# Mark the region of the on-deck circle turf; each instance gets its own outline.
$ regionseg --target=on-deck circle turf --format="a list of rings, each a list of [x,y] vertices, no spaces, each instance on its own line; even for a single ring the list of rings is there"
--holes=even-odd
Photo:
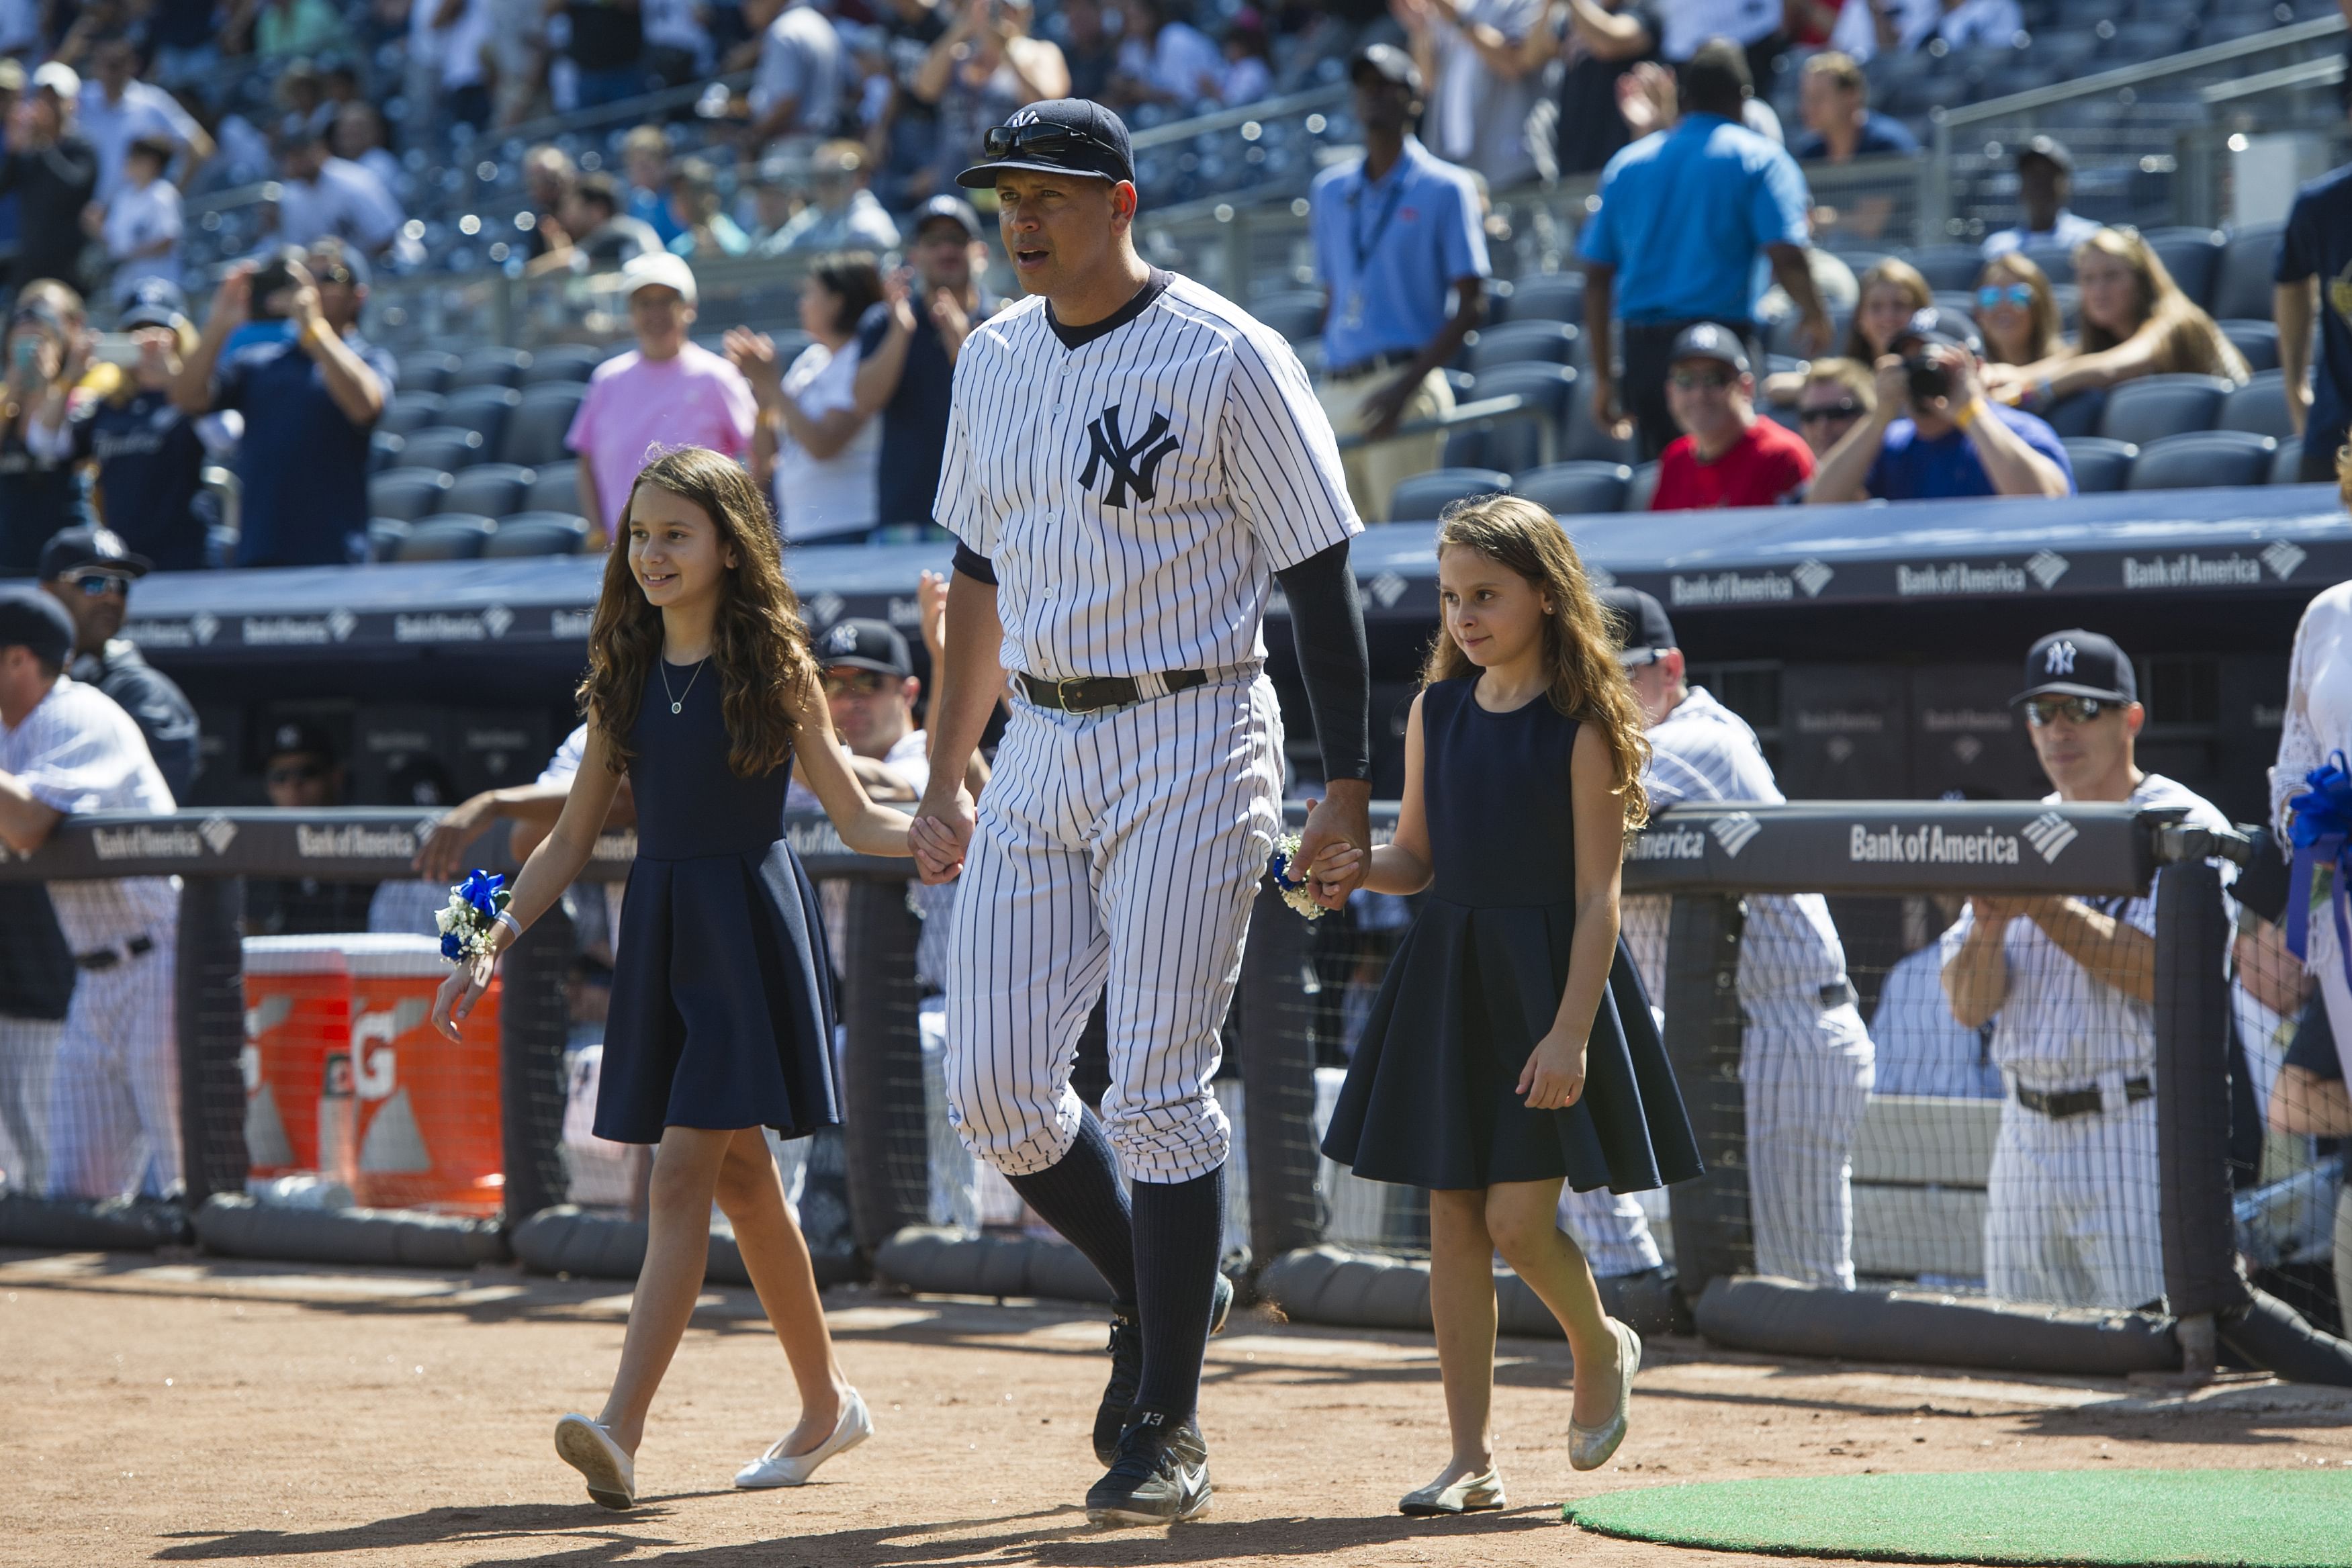
[[[1562,1515],[1585,1529],[1612,1536],[1705,1549],[1892,1562],[2072,1565],[2097,1568],[2218,1564],[2261,1568],[2342,1568],[2352,1563],[2352,1469],[2329,1467],[2296,1469],[2000,1471],[1762,1479],[1621,1490],[1567,1503]]]

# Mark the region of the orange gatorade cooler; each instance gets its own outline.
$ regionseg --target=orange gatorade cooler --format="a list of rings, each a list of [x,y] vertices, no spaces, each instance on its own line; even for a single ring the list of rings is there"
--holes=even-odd
[[[348,1183],[352,1177],[349,1101],[324,1095],[329,1056],[341,1056],[349,1037],[349,979],[340,937],[326,936],[250,937],[244,942],[246,1043],[240,1055],[247,1102],[245,1134],[251,1176],[267,1178],[299,1172],[320,1172]]]
[[[434,936],[400,935],[338,936],[350,978],[349,1068],[356,1146],[355,1197],[363,1207],[429,1207],[479,1213],[498,1210],[504,1196],[499,1082],[499,982],[495,981],[463,1025],[464,1041],[450,1043],[433,1029],[429,1017],[435,995],[450,970]]]

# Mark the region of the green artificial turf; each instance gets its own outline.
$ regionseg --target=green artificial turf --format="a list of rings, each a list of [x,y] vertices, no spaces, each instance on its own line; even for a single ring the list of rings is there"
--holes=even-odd
[[[1706,1549],[1891,1562],[2094,1565],[2097,1568],[2150,1565],[2244,1565],[2248,1568],[2344,1568],[2352,1563],[2352,1469],[2288,1470],[2107,1470],[1891,1474],[1752,1479],[1622,1490],[1568,1503],[1563,1517],[1600,1534]]]

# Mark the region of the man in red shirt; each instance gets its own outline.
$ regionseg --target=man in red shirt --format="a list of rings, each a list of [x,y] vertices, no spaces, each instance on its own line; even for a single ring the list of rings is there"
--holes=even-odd
[[[1666,387],[1668,406],[1684,434],[1664,449],[1652,510],[1674,510],[1776,505],[1789,500],[1806,486],[1813,472],[1813,457],[1801,438],[1772,421],[1757,418],[1753,406],[1754,382],[1740,339],[1713,323],[1700,322],[1685,330],[1674,344]]]

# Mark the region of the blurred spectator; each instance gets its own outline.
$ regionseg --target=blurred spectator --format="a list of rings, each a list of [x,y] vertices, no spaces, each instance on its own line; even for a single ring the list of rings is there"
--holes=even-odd
[[[1118,72],[1113,89],[1126,103],[1153,103],[1181,111],[1214,96],[1224,65],[1218,47],[1192,22],[1186,0],[1123,0]]]
[[[709,24],[709,7],[694,0],[642,0],[642,18],[649,86],[654,89],[688,84],[709,75],[714,62],[713,40]]]
[[[654,447],[700,444],[734,458],[749,451],[756,411],[751,390],[734,365],[690,340],[698,298],[694,272],[679,256],[657,253],[637,256],[625,267],[622,285],[638,346],[597,366],[565,441],[582,457],[579,480],[581,512],[589,524],[592,544],[601,548],[621,517],[639,471]]]
[[[281,179],[276,211],[276,240],[303,247],[322,237],[334,237],[372,256],[383,255],[398,237],[404,218],[398,203],[379,179],[362,165],[331,155],[320,132],[294,124],[281,133],[277,143]]]
[[[1953,50],[1969,50],[2012,47],[2025,26],[2019,0],[1939,0],[1939,12],[1914,47],[1941,43]]]
[[[1858,281],[1855,305],[1840,353],[1865,366],[1874,365],[1916,313],[1933,303],[1933,292],[1923,276],[1907,262],[1891,256],[1868,268]],[[1767,400],[1782,407],[1792,402],[1804,382],[1801,372],[1782,372],[1769,378],[1765,387]]]
[[[2073,395],[2147,375],[2182,372],[2221,376],[2242,384],[2251,378],[2247,362],[2210,318],[2181,291],[2158,256],[2135,230],[2101,229],[2074,251],[2075,279],[2080,294],[2081,327],[2074,348],[2022,366],[1995,366],[1987,377],[1989,390],[1997,399],[2044,410]]]
[[[1437,465],[1444,438],[1441,431],[1389,440],[1400,423],[1442,418],[1454,406],[1444,371],[1483,314],[1485,280],[1490,273],[1477,191],[1468,172],[1434,157],[1410,132],[1421,108],[1422,78],[1411,57],[1393,45],[1375,44],[1357,54],[1350,65],[1355,110],[1366,149],[1360,160],[1324,169],[1311,186],[1309,226],[1318,273],[1326,295],[1319,401],[1339,435],[1370,438],[1342,451],[1349,486],[1360,515],[1372,522],[1387,521],[1391,492],[1402,479]]]
[[[437,127],[454,137],[457,126],[487,129],[492,124],[484,55],[491,47],[493,28],[488,0],[414,0],[408,40],[409,123]]]
[[[2000,1099],[2005,1092],[2000,1072],[1991,1061],[1992,1021],[1970,1028],[1958,1022],[1943,992],[1942,973],[1961,943],[1957,923],[1967,901],[1959,896],[1936,895],[1926,901],[1936,913],[1939,935],[1888,968],[1870,1027],[1876,1051],[1874,1098],[1895,1095]]]
[[[2016,248],[2063,249],[2070,252],[2100,230],[2101,225],[2067,209],[2074,161],[2066,144],[2046,135],[2033,135],[2018,151],[2015,157],[2022,223],[1990,234],[1983,240],[1982,252],[1989,258]]]
[[[1565,66],[1560,78],[1555,153],[1559,174],[1565,175],[1596,172],[1632,139],[1618,101],[1618,80],[1637,63],[1657,60],[1663,24],[1654,0],[1565,0],[1559,50]]]
[[[250,41],[252,54],[268,60],[316,56],[334,51],[346,42],[346,29],[341,12],[328,0],[240,0],[232,10],[224,32],[233,41]]]
[[[1920,152],[1918,141],[1900,121],[1867,108],[1867,81],[1859,65],[1850,57],[1832,51],[1819,55],[1807,61],[1801,79],[1800,115],[1806,132],[1791,148],[1798,160],[1844,163],[1855,158],[1885,154],[1912,154]]]
[[[1941,0],[1843,0],[1827,38],[1828,47],[1864,64],[1882,54],[1907,55],[1925,44],[1931,30],[1942,15]]]
[[[155,0],[147,14],[146,40],[152,51],[153,80],[168,89],[176,90],[210,80],[220,65],[219,18],[215,0]]]
[[[356,323],[367,292],[362,261],[334,240],[321,240],[307,255],[285,249],[263,263],[241,262],[230,268],[216,294],[200,344],[173,383],[173,401],[191,417],[234,408],[245,416],[236,465],[241,486],[240,533],[234,563],[240,567],[343,564],[366,560],[369,513],[365,485],[370,436],[397,380],[392,358],[360,336]],[[227,354],[224,345],[250,320],[261,330]]]
[[[963,0],[953,25],[932,45],[909,87],[912,96],[935,109],[939,130],[929,189],[950,189],[956,172],[972,161],[988,129],[1003,124],[1024,104],[1068,96],[1070,77],[1058,47],[1028,35],[1033,14],[1028,0]]]
[[[185,799],[199,767],[199,725],[196,714],[177,685],[148,664],[135,644],[119,637],[134,581],[150,571],[152,564],[107,528],[65,529],[44,547],[39,566],[40,585],[64,607],[75,626],[75,642],[67,670],[76,681],[97,688],[128,713],[138,727],[152,757],[175,800]]]
[[[671,167],[670,150],[667,136],[657,125],[641,125],[631,131],[624,140],[622,152],[626,186],[623,212],[652,228],[664,247],[681,232],[670,209],[668,198]]]
[[[32,574],[43,546],[57,531],[89,522],[80,480],[68,457],[65,432],[91,346],[80,295],[56,280],[39,279],[21,290],[11,311],[7,333],[5,400],[0,400],[0,577]]]
[[[27,81],[23,65],[15,59],[0,56],[0,156],[5,156],[8,146],[8,131]],[[18,197],[12,192],[0,195],[0,290],[5,290],[14,272],[18,249],[20,215]]]
[[[529,116],[541,98],[546,74],[548,23],[545,0],[487,0],[485,50],[491,74],[490,123],[501,128],[512,126]]]
[[[2273,309],[2290,420],[2303,441],[2299,477],[2305,483],[2333,482],[2352,415],[2352,313],[2336,289],[2337,280],[2352,277],[2352,165],[2344,166],[2301,188],[2279,243],[2273,270]],[[2316,366],[2310,359],[2315,323],[2318,326]]]
[[[1985,1275],[1994,1297],[2129,1310],[2156,1303],[2164,1289],[2157,1196],[2160,1182],[2153,1068],[2157,956],[2153,888],[2124,902],[2052,896],[1971,896],[1942,979],[1955,1018],[1965,1028],[1992,1027],[1991,1059],[2009,1079],[1989,1182]],[[2026,656],[2025,690],[2017,696],[2036,756],[2054,789],[2050,802],[2126,801],[2137,809],[2184,809],[2190,826],[2225,830],[2230,820],[2184,786],[2137,767],[2134,743],[2146,720],[2131,661],[2109,637],[2074,628],[2038,638]],[[2212,861],[2226,887],[2236,867]]]
[[[1985,337],[1987,363],[2025,365],[2064,353],[2061,311],[2043,271],[2021,251],[2010,251],[1990,259],[1979,273],[1975,316]]]
[[[353,163],[372,174],[397,206],[403,174],[399,162],[387,149],[383,116],[372,103],[359,102],[340,108],[331,127],[330,146],[333,157]]]
[[[646,88],[644,17],[638,0],[549,0],[549,15],[561,14],[568,25],[570,38],[562,50],[573,68],[575,107],[583,110],[599,109],[641,95]],[[639,127],[659,138],[658,127]],[[630,171],[633,184],[637,174],[634,167]]]
[[[702,158],[691,157],[679,160],[673,170],[669,195],[670,213],[682,232],[667,246],[672,254],[705,261],[749,254],[751,240],[724,210],[712,165]]]
[[[1726,39],[1738,47],[1750,82],[1769,81],[1786,46],[1784,7],[1773,0],[1678,0],[1661,8],[1664,29],[1661,41],[1664,58],[1678,66],[1694,59],[1710,40]],[[1849,9],[1868,5],[1868,0],[1846,0]]]
[[[570,248],[572,238],[564,226],[580,173],[571,156],[554,145],[542,143],[528,150],[522,166],[526,207],[533,215],[532,225],[524,235],[523,243],[526,257],[533,261],[553,251]]]
[[[131,144],[143,138],[163,140],[166,148],[166,163],[184,152],[190,175],[215,152],[211,139],[169,93],[137,78],[137,47],[126,37],[101,40],[92,57],[93,78],[81,83],[76,124],[98,153],[99,172],[94,199],[106,203],[122,182]]]
[[[1667,356],[1684,329],[1708,319],[1745,339],[1755,333],[1757,258],[1761,254],[1801,312],[1800,341],[1811,352],[1826,350],[1832,330],[1806,261],[1808,202],[1803,176],[1784,150],[1738,123],[1750,92],[1745,58],[1738,48],[1719,38],[1703,47],[1683,71],[1683,89],[1690,109],[1670,131],[1628,146],[1612,159],[1601,178],[1598,204],[1579,235],[1578,249],[1586,265],[1592,418],[1615,435],[1628,414],[1638,426],[1644,456],[1654,456],[1678,434],[1664,395]],[[1624,322],[1622,394],[1609,371],[1617,320]]]
[[[665,254],[666,246],[651,226],[622,212],[619,190],[612,177],[599,172],[580,176],[570,195],[558,230],[543,231],[551,247],[530,265],[534,273],[572,267],[605,268],[627,264],[645,255]]]
[[[1813,473],[1812,455],[1800,437],[1772,421],[1758,419],[1753,407],[1754,381],[1738,336],[1714,323],[1700,323],[1683,331],[1669,359],[1666,401],[1684,433],[1663,452],[1651,510],[1663,511],[1777,505],[1798,496]]]
[[[7,0],[0,5],[0,55],[22,60],[37,59],[44,50],[44,7],[36,0]]]
[[[13,277],[20,288],[30,279],[52,278],[82,296],[89,292],[83,260],[86,236],[82,214],[95,193],[99,172],[99,153],[76,125],[76,108],[82,93],[79,77],[69,68],[52,60],[34,70],[31,89],[12,110],[5,154],[0,154],[0,193],[16,193],[19,214],[19,248]]]
[[[1476,172],[1494,192],[1535,179],[1538,170],[1528,135],[1528,120],[1537,101],[1539,67],[1551,49],[1544,29],[1548,0],[1396,0],[1391,8],[1411,36],[1413,57],[1428,87],[1427,129],[1437,156]]]
[[[809,0],[744,0],[742,10],[746,23],[757,30],[760,39],[754,78],[747,97],[750,119],[742,139],[744,147],[753,157],[781,140],[798,144],[786,150],[805,154],[814,140],[835,133],[841,112],[845,78],[841,40],[831,20]]]
[[[172,144],[161,137],[142,137],[131,144],[126,162],[125,178],[104,205],[99,231],[113,267],[110,287],[118,304],[128,301],[142,280],[159,279],[177,287],[180,277],[180,247],[183,230],[182,200],[177,189],[163,177],[172,157]]]
[[[1118,71],[1119,44],[1106,27],[1103,0],[1066,0],[1060,11],[1065,31],[1061,47],[1070,79],[1069,95],[1115,106],[1113,80]]]
[[[786,368],[780,363],[772,340],[740,328],[727,335],[728,356],[751,382],[760,412],[751,451],[752,477],[771,491],[785,538],[793,543],[852,542],[868,536],[877,521],[877,467],[882,436],[876,420],[856,409],[857,329],[866,312],[882,300],[881,279],[874,256],[865,251],[821,255],[812,259],[800,293],[799,321],[814,341]]]
[[[1810,454],[1818,461],[1875,407],[1875,376],[1869,364],[1844,357],[1831,357],[1811,361],[1797,401],[1801,434]]]
[[[761,255],[774,256],[793,251],[868,250],[878,253],[898,248],[899,229],[865,183],[865,150],[854,141],[834,141],[818,149],[810,172],[811,201],[758,245]]]
[[[1234,16],[1221,43],[1226,65],[1219,83],[1218,99],[1228,107],[1254,102],[1270,96],[1274,90],[1271,49],[1264,21],[1255,10],[1245,8]]]
[[[1815,503],[2000,496],[2059,497],[2074,493],[2071,465],[2062,443],[2048,424],[2033,415],[1989,400],[1983,385],[1979,339],[1965,318],[1931,308],[1919,312],[1876,364],[1876,406],[1820,463],[1809,498]]]
[[[247,878],[246,935],[250,936],[321,935],[365,931],[374,883],[302,877],[289,879]],[[263,778],[269,805],[279,810],[317,811],[345,804],[345,771],[332,740],[315,723],[288,718],[272,726],[264,749]]]
[[[883,525],[930,523],[948,429],[952,368],[967,332],[1000,307],[979,284],[989,256],[977,214],[962,198],[943,193],[927,200],[912,214],[908,265],[886,284],[886,300],[869,310],[860,329],[856,406],[866,415],[878,415],[882,432],[877,488],[878,517]]]
[[[71,461],[93,463],[100,518],[111,537],[160,570],[194,570],[205,566],[206,522],[196,507],[206,452],[195,423],[172,401],[173,382],[197,348],[197,334],[180,308],[178,291],[158,279],[142,284],[123,312],[119,328],[130,340],[137,359],[120,371],[114,389],[76,412],[71,426]],[[158,750],[176,791],[185,784]]]

